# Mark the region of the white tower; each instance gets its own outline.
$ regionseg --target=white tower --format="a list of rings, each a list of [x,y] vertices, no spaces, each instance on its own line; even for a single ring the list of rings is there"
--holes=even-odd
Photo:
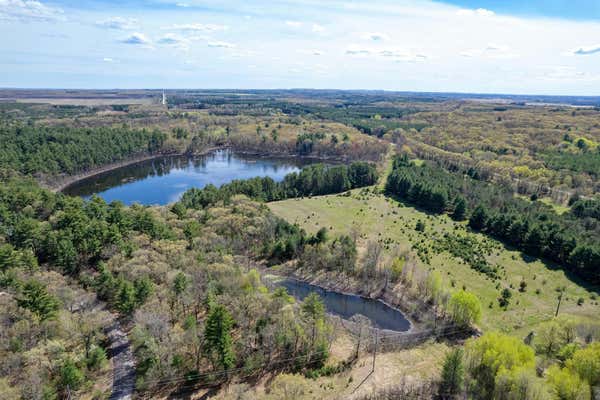
[[[166,105],[167,103],[166,95],[164,89],[162,92],[162,105]]]

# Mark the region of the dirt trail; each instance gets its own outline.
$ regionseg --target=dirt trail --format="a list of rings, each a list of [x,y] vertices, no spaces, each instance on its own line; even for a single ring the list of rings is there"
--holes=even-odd
[[[117,320],[108,328],[107,335],[111,343],[110,348],[112,357],[113,369],[113,385],[110,400],[128,400],[132,399],[133,392],[135,388],[135,365],[130,343],[126,333],[122,329],[121,324]]]

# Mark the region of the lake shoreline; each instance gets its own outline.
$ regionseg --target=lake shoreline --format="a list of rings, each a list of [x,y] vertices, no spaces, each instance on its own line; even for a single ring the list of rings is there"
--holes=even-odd
[[[199,152],[176,152],[166,153],[142,154],[129,159],[111,163],[101,166],[73,175],[64,175],[57,177],[43,177],[37,179],[41,186],[53,192],[61,192],[69,187],[92,177],[112,171],[139,163],[164,157],[174,157],[187,156],[191,157],[204,156],[217,151],[229,149],[237,154],[257,157],[258,158],[275,158],[288,159],[309,160],[338,163],[343,163],[349,161],[338,157],[316,156],[304,156],[295,154],[275,152],[260,152],[244,150],[237,150],[229,145],[221,145],[207,148]]]

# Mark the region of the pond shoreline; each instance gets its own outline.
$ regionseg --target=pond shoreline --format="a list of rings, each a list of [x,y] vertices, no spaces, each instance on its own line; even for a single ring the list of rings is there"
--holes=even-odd
[[[329,283],[324,282],[317,277],[308,278],[297,274],[296,271],[288,271],[276,270],[264,267],[260,268],[262,276],[270,275],[279,277],[283,279],[289,279],[293,280],[314,286],[326,291],[348,296],[352,296],[367,300],[377,301],[394,310],[402,314],[409,323],[410,328],[402,333],[413,333],[423,328],[423,323],[415,320],[407,310],[403,310],[401,306],[392,304],[386,300],[385,292],[382,292],[378,295],[374,296],[371,294],[367,295],[358,291],[356,291],[341,289]]]

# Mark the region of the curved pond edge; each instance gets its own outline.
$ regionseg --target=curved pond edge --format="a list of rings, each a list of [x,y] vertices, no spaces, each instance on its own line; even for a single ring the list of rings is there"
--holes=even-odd
[[[281,280],[292,280],[319,288],[327,292],[364,299],[365,300],[376,301],[401,314],[405,318],[409,325],[408,329],[404,331],[400,331],[378,328],[373,328],[382,332],[409,333],[413,333],[417,331],[418,324],[404,311],[398,307],[387,302],[381,297],[373,297],[367,296],[357,293],[337,290],[320,283],[301,278],[293,274],[289,275],[285,274],[279,274],[275,271],[271,271],[267,269],[262,271],[262,275],[263,279],[270,280],[274,278]],[[337,317],[347,320],[345,318],[335,315]],[[328,314],[333,315],[333,314],[328,312]]]

